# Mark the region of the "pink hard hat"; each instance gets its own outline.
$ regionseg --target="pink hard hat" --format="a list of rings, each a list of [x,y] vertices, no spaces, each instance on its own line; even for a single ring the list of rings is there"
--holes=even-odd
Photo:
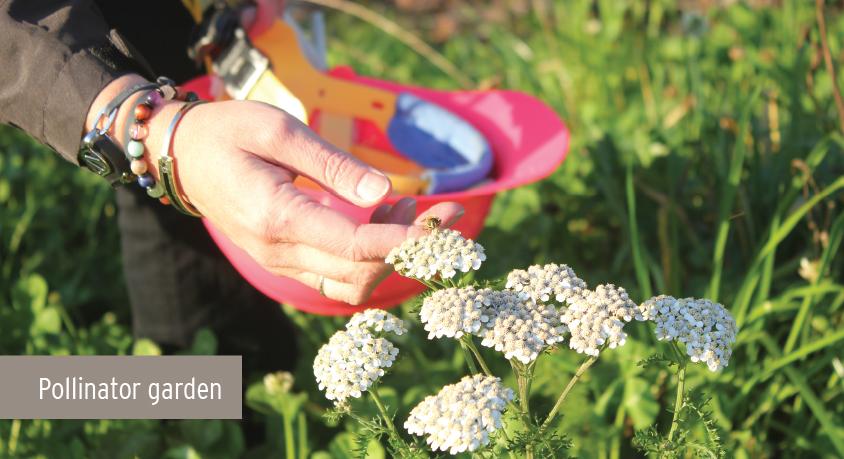
[[[465,215],[453,226],[467,237],[476,238],[480,233],[496,193],[540,180],[551,174],[564,160],[569,147],[569,131],[556,113],[539,100],[519,92],[500,90],[476,91],[442,91],[403,85],[359,76],[347,71],[333,73],[339,77],[397,92],[407,92],[448,109],[470,123],[484,135],[492,149],[495,161],[490,179],[468,190],[443,194],[414,196],[420,213],[438,202],[451,201],[461,204],[465,209]],[[376,288],[367,302],[359,306],[353,306],[323,297],[317,291],[294,280],[274,275],[266,270],[213,226],[207,219],[203,221],[213,239],[230,262],[251,285],[272,299],[306,312],[324,315],[347,315],[371,307],[390,308],[422,292],[425,288],[416,281],[391,274]],[[303,189],[318,201],[361,222],[368,222],[374,208],[359,208],[321,190]],[[194,91],[204,98],[210,98],[208,77],[202,77],[185,84],[186,88]],[[386,202],[392,204],[405,196],[393,195]]]

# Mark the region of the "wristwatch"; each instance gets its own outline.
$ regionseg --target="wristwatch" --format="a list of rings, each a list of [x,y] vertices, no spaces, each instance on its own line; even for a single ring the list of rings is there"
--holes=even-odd
[[[122,91],[104,108],[100,111],[94,124],[94,128],[83,137],[81,147],[77,157],[78,164],[83,167],[108,180],[113,188],[136,180],[137,176],[131,172],[130,161],[123,149],[108,133],[114,122],[121,104],[127,100],[134,93],[145,90],[160,90],[166,88],[173,93],[174,82],[166,77],[159,77],[154,83],[150,82],[138,84]]]
[[[98,129],[94,129],[83,137],[82,146],[77,156],[78,163],[89,170],[106,179],[113,188],[136,180],[136,176],[131,172],[130,163],[121,147],[113,140],[109,134]]]

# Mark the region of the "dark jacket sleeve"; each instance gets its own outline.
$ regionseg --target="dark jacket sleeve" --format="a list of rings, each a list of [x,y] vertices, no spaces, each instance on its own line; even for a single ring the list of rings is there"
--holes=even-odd
[[[75,164],[86,115],[92,102],[101,89],[114,79],[123,74],[137,71],[144,67],[132,58],[128,47],[116,32],[111,31],[92,0],[0,0],[0,122],[19,127]]]

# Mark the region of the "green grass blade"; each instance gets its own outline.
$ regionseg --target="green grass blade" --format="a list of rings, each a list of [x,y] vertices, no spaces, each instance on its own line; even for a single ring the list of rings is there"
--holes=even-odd
[[[782,370],[804,399],[810,410],[823,429],[839,455],[844,456],[844,439],[838,433],[838,429],[831,414],[824,408],[823,403],[814,393],[814,392],[799,372],[788,366],[784,366]],[[764,337],[761,341],[771,355],[779,356],[780,352],[776,345],[770,337]]]
[[[746,320],[747,325],[771,314],[789,311],[798,310],[800,306],[792,302],[796,299],[803,298],[809,295],[815,296],[829,294],[837,294],[844,293],[844,286],[830,282],[821,282],[816,285],[810,285],[802,287],[791,288],[782,295],[773,299],[758,303],[750,312]]]
[[[830,232],[829,244],[822,255],[818,270],[818,276],[812,281],[812,285],[817,285],[823,277],[832,259],[837,254],[844,236],[844,212],[835,219]],[[799,335],[804,326],[807,317],[815,302],[816,295],[805,296],[797,315],[793,323],[784,348],[784,352],[788,353],[793,349],[797,341]]]
[[[810,354],[831,346],[844,338],[844,329],[841,329],[836,332],[827,335],[821,338],[815,340],[789,353],[783,357],[774,361],[770,364],[765,366],[763,373],[763,379],[769,376],[779,369],[784,367],[794,361],[804,358]]]
[[[730,227],[730,213],[734,207],[735,197],[741,178],[747,148],[744,140],[748,133],[750,122],[750,113],[761,91],[757,89],[746,103],[744,111],[741,116],[740,124],[727,176],[720,194],[719,207],[718,229],[713,252],[713,270],[707,297],[716,302],[718,299],[723,268],[725,248]]]
[[[631,247],[634,267],[641,294],[643,300],[654,296],[642,250],[636,218],[636,203],[633,179],[633,161],[631,157],[627,165],[625,184],[627,202],[628,226],[630,231]]]
[[[772,233],[767,242],[760,251],[736,299],[736,303],[733,308],[738,326],[741,327],[744,323],[749,305],[752,292],[759,280],[759,270],[763,260],[776,249],[777,245],[785,239],[804,216],[816,205],[822,200],[840,189],[844,188],[844,177],[841,177],[830,185],[813,196],[784,220],[782,224]]]

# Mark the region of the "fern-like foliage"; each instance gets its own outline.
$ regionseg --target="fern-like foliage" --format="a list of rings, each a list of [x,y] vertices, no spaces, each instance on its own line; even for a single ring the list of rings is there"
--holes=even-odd
[[[356,417],[360,427],[356,434],[354,439],[355,445],[352,451],[355,459],[366,459],[368,455],[368,449],[369,445],[373,440],[378,441],[382,435],[389,434],[386,428],[384,427],[380,418],[364,419],[366,418]]]
[[[409,300],[405,308],[406,314],[404,318],[412,322],[417,319],[421,310],[424,300],[433,294],[435,292],[432,290],[426,290],[421,294],[414,297],[413,299]]]
[[[657,353],[637,362],[637,366],[644,368],[659,367],[670,367],[677,364],[676,360],[670,357],[660,353]]]
[[[566,457],[564,453],[571,448],[572,444],[568,438],[551,429],[542,430],[539,426],[539,422],[534,422],[527,426],[527,430],[516,433],[507,445],[507,450],[514,452],[524,452],[530,444],[532,445],[535,457],[546,457],[561,458]]]
[[[423,446],[416,443],[407,444],[400,438],[396,438],[389,429],[384,425],[383,421],[380,417],[364,418],[351,412],[349,414],[359,425],[359,429],[356,433],[355,442],[355,447],[353,451],[355,459],[366,459],[368,447],[371,441],[379,441],[383,438],[386,438],[386,445],[388,457],[400,459],[429,459],[430,455],[428,454]]]
[[[679,415],[679,425],[673,439],[669,440],[667,436],[659,433],[656,428],[652,427],[636,432],[633,441],[634,447],[645,454],[662,459],[676,459],[688,457],[695,457],[709,459],[722,459],[727,455],[721,441],[721,436],[711,412],[707,406],[711,399],[702,392],[685,392]],[[706,436],[705,441],[700,441],[691,437],[691,431],[696,423],[700,423],[704,430]]]
[[[341,404],[333,407],[333,408],[325,410],[322,415],[325,420],[325,423],[329,426],[335,426],[339,424],[343,417],[350,413],[350,408],[348,404]]]
[[[693,415],[698,419],[705,431],[706,435],[706,442],[699,445],[694,445],[690,442],[689,447],[700,453],[705,457],[723,458],[726,454],[722,442],[720,433],[713,416],[712,411],[707,407],[712,398],[701,391],[693,391],[686,394],[683,403],[683,409]],[[688,423],[692,419],[686,418],[684,420]]]

